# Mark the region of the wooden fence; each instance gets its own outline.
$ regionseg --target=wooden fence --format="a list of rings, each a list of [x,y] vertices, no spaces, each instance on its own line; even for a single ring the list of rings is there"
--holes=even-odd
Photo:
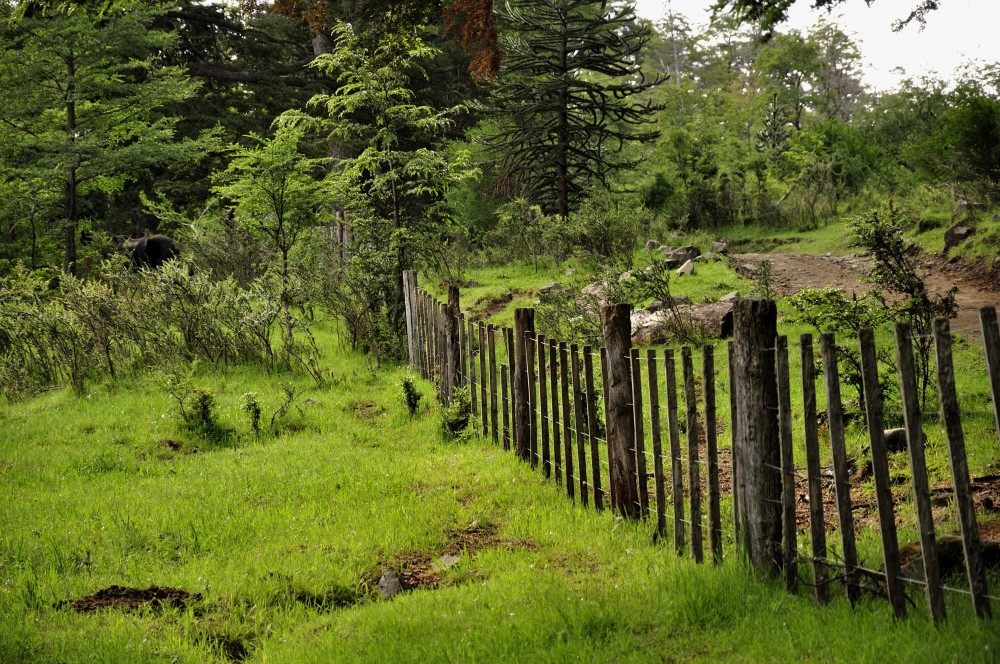
[[[826,435],[829,439],[840,546],[836,554],[827,548],[813,339],[808,333],[799,337],[803,432],[793,431],[788,339],[777,336],[774,303],[740,299],[734,310],[735,339],[728,344],[729,375],[716,378],[714,346],[702,346],[700,387],[695,374],[695,348],[680,348],[680,379],[675,351],[631,348],[630,306],[610,304],[604,311],[604,348],[576,345],[534,334],[534,310],[516,309],[514,330],[467,320],[459,307],[459,290],[452,286],[445,304],[418,287],[415,272],[404,273],[410,366],[437,386],[439,402],[449,404],[456,389],[468,389],[475,430],[515,453],[586,508],[611,509],[628,518],[654,520],[657,539],[670,536],[676,553],[703,562],[706,542],[713,564],[722,561],[725,546],[747,558],[759,573],[782,574],[791,593],[807,583],[819,603],[830,601],[832,584],[839,581],[852,603],[867,592],[887,597],[897,617],[906,616],[905,583],[923,587],[934,622],[945,619],[944,592],[969,594],[978,617],[992,616],[988,591],[955,386],[949,321],[935,320],[933,337],[941,421],[947,436],[955,508],[965,560],[968,589],[944,586],[939,567],[911,334],[906,324],[895,327],[895,349],[924,575],[921,581],[902,575],[873,331],[859,334],[866,417],[884,562],[880,569],[865,568],[859,559],[853,511],[836,341],[832,334],[821,334],[819,343],[826,402]],[[983,307],[981,317],[994,419],[1000,432],[1000,332],[994,307]],[[805,472],[811,555],[800,554],[797,541],[796,482]],[[729,396],[729,422],[720,422],[716,410],[716,385]],[[806,466],[795,466],[795,437],[802,437]],[[732,446],[720,453],[716,432],[728,428]],[[731,513],[723,520],[722,493],[732,496]]]

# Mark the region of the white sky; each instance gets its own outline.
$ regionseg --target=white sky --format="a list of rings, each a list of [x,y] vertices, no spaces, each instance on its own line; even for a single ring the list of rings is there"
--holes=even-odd
[[[890,29],[894,20],[905,18],[916,4],[916,0],[876,0],[870,8],[863,0],[847,0],[832,13],[812,10],[810,0],[799,0],[790,12],[790,19],[784,26],[805,32],[820,18],[826,16],[859,43],[865,66],[864,82],[874,89],[887,90],[894,88],[902,78],[894,69],[902,66],[907,76],[915,78],[924,73],[935,72],[942,78],[950,79],[955,69],[971,59],[983,63],[1000,62],[1000,0],[941,0],[941,8],[928,14],[927,26],[922,31],[913,23],[896,34]],[[708,23],[712,0],[636,0],[638,15],[657,21],[667,14],[668,3],[676,14],[684,14],[695,29]]]

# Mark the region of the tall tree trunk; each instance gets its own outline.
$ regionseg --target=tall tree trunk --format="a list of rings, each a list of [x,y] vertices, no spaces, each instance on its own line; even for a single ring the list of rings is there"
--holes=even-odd
[[[66,93],[66,109],[67,117],[66,126],[67,140],[71,148],[68,156],[69,162],[66,166],[65,197],[65,249],[63,271],[71,274],[76,274],[76,264],[77,256],[76,245],[77,223],[77,177],[78,165],[75,151],[76,133],[77,129],[76,122],[75,87],[74,81],[76,70],[74,57],[71,52],[66,61],[67,67],[68,81]]]
[[[569,194],[568,156],[569,148],[568,108],[569,104],[568,91],[564,78],[569,74],[567,70],[568,46],[564,30],[563,40],[560,46],[560,74],[563,78],[561,83],[560,100],[557,122],[557,161],[556,165],[557,175],[556,181],[557,193],[556,210],[558,215],[563,219],[568,218],[569,204],[568,200]]]

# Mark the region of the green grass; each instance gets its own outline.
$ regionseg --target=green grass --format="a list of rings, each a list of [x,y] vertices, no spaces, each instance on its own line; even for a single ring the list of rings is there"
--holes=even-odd
[[[777,582],[756,580],[731,556],[718,568],[676,558],[668,541],[654,545],[650,523],[632,524],[578,506],[511,455],[482,440],[442,441],[430,385],[420,383],[425,403],[411,421],[401,399],[404,368],[368,373],[364,360],[323,339],[332,385],[322,390],[299,378],[300,406],[271,433],[252,436],[239,405],[245,391],[260,393],[265,422],[279,401],[281,377],[250,369],[199,375],[195,382],[215,396],[219,423],[232,433],[221,443],[203,440],[179,426],[173,404],[155,379],[139,377],[77,397],[64,389],[0,408],[0,485],[6,498],[0,508],[0,661],[219,661],[244,655],[253,661],[565,661],[783,660],[858,661],[994,661],[1000,635],[994,624],[975,621],[966,597],[950,597],[948,624],[935,631],[918,596],[913,617],[895,622],[885,600],[866,600],[853,610],[843,598],[817,609],[807,597],[789,596]],[[56,605],[116,584],[131,587],[172,586],[203,596],[186,608],[80,613]],[[415,559],[437,561],[445,550],[458,550],[459,562],[442,571],[438,588],[415,590],[379,601],[373,587],[381,574]],[[455,549],[456,533],[470,529],[493,533],[482,546]],[[863,552],[874,547],[870,537],[862,541]],[[356,603],[336,608],[336,597]]]

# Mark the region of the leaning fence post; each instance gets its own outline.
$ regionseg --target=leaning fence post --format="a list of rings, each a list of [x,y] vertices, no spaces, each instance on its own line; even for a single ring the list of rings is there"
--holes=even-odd
[[[614,508],[623,516],[636,519],[640,516],[637,486],[633,480],[635,476],[635,459],[632,453],[635,445],[635,425],[632,404],[632,386],[630,361],[631,341],[631,304],[613,304],[603,307],[603,332],[608,361],[607,432],[611,456],[611,481],[614,488],[613,495]]]
[[[932,619],[937,625],[946,617],[945,601],[941,585],[936,539],[924,450],[922,423],[916,379],[914,356],[910,328],[906,323],[898,322],[895,329],[895,341],[897,365],[907,437],[907,442],[917,516],[926,591]]]
[[[837,350],[834,334],[826,333],[820,336],[824,380],[827,402],[828,423],[834,474],[839,527],[842,546],[841,552],[845,568],[844,582],[849,600],[853,603],[859,598],[859,588],[856,583],[858,560],[855,537],[847,459],[846,455],[843,412],[840,389]]]
[[[777,335],[777,310],[774,301],[753,298],[737,299],[734,308],[734,348],[737,401],[736,437],[739,473],[739,520],[742,528],[743,544],[753,567],[758,574],[778,577],[782,561],[782,528],[780,454],[777,415],[777,393],[774,352]]]
[[[900,577],[900,558],[889,472],[888,457],[884,434],[883,408],[878,376],[877,361],[873,329],[863,328],[859,331],[860,349],[866,416],[872,459],[872,464],[883,548],[888,597],[896,617],[904,617],[906,613],[906,600]]]
[[[946,430],[949,446],[949,456],[960,529],[967,566],[968,578],[975,611],[978,617],[987,618],[992,615],[988,595],[986,578],[981,553],[981,542],[971,492],[971,485],[957,395],[955,387],[950,325],[947,319],[939,318],[934,321],[934,336],[941,418]]]
[[[983,338],[993,404],[995,421],[998,433],[1000,433],[1000,329],[998,325],[996,308],[992,306],[985,306],[980,309],[981,329]]]

